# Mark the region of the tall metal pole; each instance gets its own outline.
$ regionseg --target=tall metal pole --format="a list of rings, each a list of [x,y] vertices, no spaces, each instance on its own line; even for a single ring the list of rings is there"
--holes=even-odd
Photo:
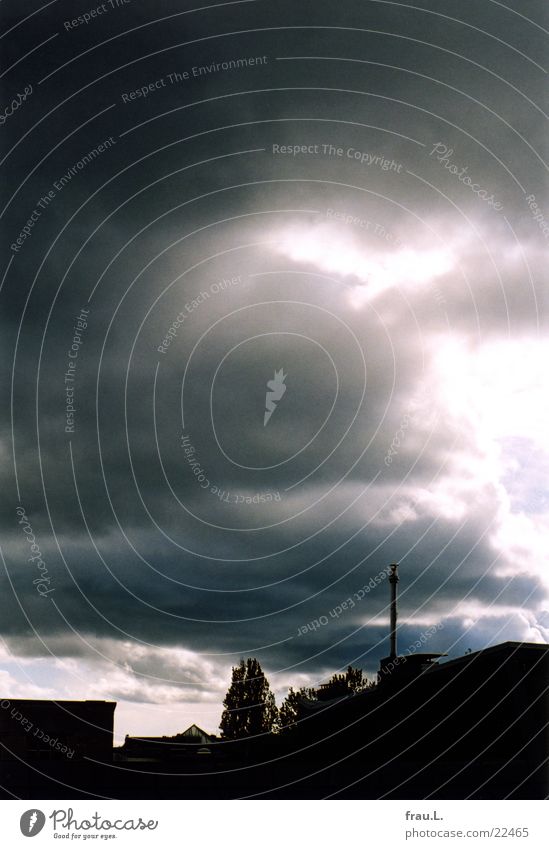
[[[397,585],[399,581],[398,572],[398,564],[391,564],[390,569],[389,582],[391,586],[390,624],[390,658],[395,659],[397,655],[397,641],[396,637],[397,619]]]

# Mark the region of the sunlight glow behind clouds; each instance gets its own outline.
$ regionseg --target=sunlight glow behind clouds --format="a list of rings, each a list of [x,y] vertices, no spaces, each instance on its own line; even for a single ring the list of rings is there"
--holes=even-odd
[[[507,576],[521,572],[537,575],[549,586],[549,577],[546,566],[549,554],[549,503],[540,497],[536,467],[549,463],[549,376],[545,367],[549,357],[549,343],[544,340],[529,339],[491,342],[475,348],[453,339],[441,342],[434,360],[435,378],[441,406],[446,410],[448,422],[463,436],[468,449],[457,451],[453,466],[454,496],[463,511],[467,497],[484,489],[497,495],[498,509],[492,544],[504,556],[504,563],[497,566],[496,575]],[[522,509],[513,508],[512,480],[508,470],[518,462],[512,453],[513,446],[525,443],[529,446],[529,462],[521,462],[520,481],[523,492]],[[529,500],[528,492],[535,489],[536,497]],[[435,502],[439,493],[432,493]],[[442,486],[451,486],[448,480]]]
[[[530,439],[545,453],[549,453],[549,375],[546,370],[549,359],[549,342],[532,338],[486,343],[475,349],[466,347],[456,339],[444,340],[438,348],[435,365],[440,383],[442,398],[448,411],[456,417],[465,417],[474,427],[480,440],[488,443],[508,437],[522,437]]]
[[[542,497],[537,465],[549,465],[549,377],[544,366],[549,360],[549,341],[530,337],[506,339],[500,337],[474,345],[467,339],[449,335],[446,330],[443,336],[425,334],[424,341],[430,352],[430,387],[433,401],[441,413],[441,426],[454,444],[444,473],[428,486],[413,487],[412,504],[403,520],[413,521],[423,514],[461,523],[481,509],[492,523],[491,544],[500,555],[495,569],[501,577],[524,572],[549,580],[542,565],[549,554],[549,498]],[[341,278],[354,278],[348,290],[349,305],[356,309],[389,291],[400,288],[410,296],[423,291],[439,277],[452,274],[448,282],[451,286],[458,270],[450,250],[422,247],[414,249],[375,245],[346,233],[337,225],[325,222],[314,225],[297,225],[282,231],[274,238],[275,251],[298,264],[306,264]],[[516,456],[515,445],[527,445],[529,449]],[[515,484],[509,473],[515,471]],[[520,485],[520,499],[515,490]]]
[[[342,234],[339,227],[324,223],[312,227],[297,226],[283,230],[275,239],[275,248],[277,252],[297,263],[314,265],[323,272],[345,277],[353,277],[362,282],[360,286],[355,284],[349,295],[350,303],[355,309],[393,289],[400,287],[413,290],[423,287],[454,269],[454,261],[449,251],[442,249],[420,249],[380,247],[360,244],[350,236]]]

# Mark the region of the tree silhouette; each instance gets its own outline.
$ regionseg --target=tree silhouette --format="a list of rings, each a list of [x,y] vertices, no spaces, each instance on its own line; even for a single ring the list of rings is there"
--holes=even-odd
[[[288,694],[284,700],[279,711],[279,727],[281,731],[286,731],[295,728],[301,717],[301,702],[304,697],[312,700],[316,699],[316,691],[312,688],[303,687],[296,691],[290,686]]]
[[[278,717],[278,710],[276,706],[274,695],[257,659],[253,658],[240,661],[239,665],[232,668],[232,681],[223,703],[224,707],[220,725],[223,738],[234,739],[252,736],[272,731]]]
[[[356,693],[361,691],[370,686],[370,684],[364,675],[362,670],[349,665],[346,671],[346,679],[349,690]]]
[[[360,669],[349,666],[344,674],[334,674],[330,680],[326,683],[321,685],[317,693],[318,698],[325,700],[341,697],[362,691],[370,685]]]

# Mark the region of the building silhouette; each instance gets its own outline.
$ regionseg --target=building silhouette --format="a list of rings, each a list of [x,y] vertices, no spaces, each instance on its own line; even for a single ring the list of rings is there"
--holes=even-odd
[[[188,729],[173,736],[137,737],[126,736],[123,746],[114,749],[115,760],[133,763],[140,762],[153,762],[192,758],[211,754],[211,744],[219,740],[218,736],[209,734],[193,723]]]
[[[450,659],[438,652],[397,652],[397,605],[398,567],[393,564],[389,578],[391,590],[390,653],[380,661],[377,683],[358,692],[330,687],[320,688],[316,699],[300,698],[297,721],[290,730],[237,740],[223,740],[193,725],[172,737],[128,737],[112,754],[114,702],[3,700],[0,705],[0,783],[6,796],[26,798],[86,798],[95,797],[159,799],[257,797],[261,798],[458,799],[546,798],[549,793],[549,645],[534,643],[506,642]]]

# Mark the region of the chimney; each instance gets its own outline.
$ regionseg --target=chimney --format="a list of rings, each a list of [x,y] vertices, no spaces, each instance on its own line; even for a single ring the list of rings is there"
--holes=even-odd
[[[391,564],[390,569],[389,582],[391,586],[390,624],[390,659],[395,659],[397,655],[396,633],[397,623],[397,585],[399,581],[398,572],[398,564]]]

